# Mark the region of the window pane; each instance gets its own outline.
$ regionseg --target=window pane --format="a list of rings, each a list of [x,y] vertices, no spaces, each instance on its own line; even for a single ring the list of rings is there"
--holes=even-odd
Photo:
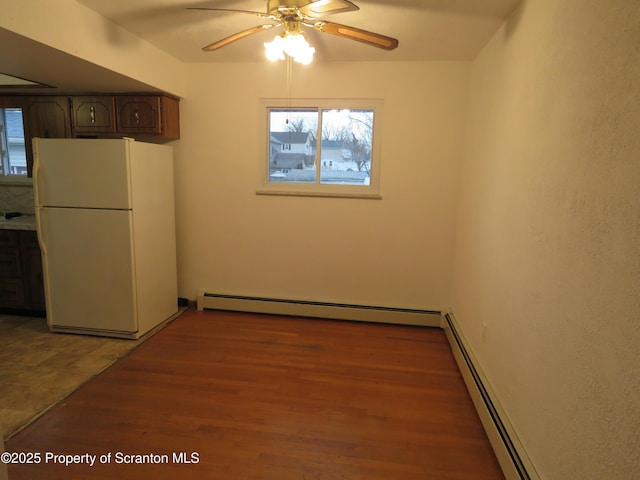
[[[380,133],[378,128],[374,128],[374,121],[379,124],[383,118],[383,101],[379,99],[311,99],[295,99],[294,107],[290,107],[291,99],[260,99],[261,107],[266,114],[261,125],[262,131],[266,133],[266,144],[262,148],[267,154],[267,163],[262,158],[261,181],[256,194],[371,198],[380,199],[380,143],[375,137]]]
[[[0,173],[3,175],[27,175],[25,143],[22,114],[22,110],[18,108],[8,108],[6,109],[0,109],[0,124],[1,136],[0,140],[1,144],[2,160],[0,167]]]
[[[320,183],[327,184],[369,185],[370,177],[374,114],[374,110],[322,110],[322,139],[320,153]]]
[[[269,109],[269,129],[270,133],[269,148],[269,182],[316,183],[316,141],[318,121],[318,109],[309,110],[301,109],[292,110],[286,109]]]

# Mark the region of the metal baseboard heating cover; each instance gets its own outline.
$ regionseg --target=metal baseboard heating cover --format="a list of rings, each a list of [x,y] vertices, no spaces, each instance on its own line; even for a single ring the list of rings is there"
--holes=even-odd
[[[434,327],[441,327],[441,312],[437,310],[428,310],[375,306],[357,305],[325,302],[233,295],[210,293],[203,290],[197,297],[197,310],[223,310],[308,317],[344,320],[362,321]]]

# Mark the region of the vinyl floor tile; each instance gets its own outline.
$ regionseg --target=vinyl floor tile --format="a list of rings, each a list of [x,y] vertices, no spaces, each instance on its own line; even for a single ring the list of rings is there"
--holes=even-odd
[[[136,347],[143,340],[131,340],[68,334],[50,333],[45,318],[10,315],[0,315],[0,425],[6,440],[30,423],[50,407],[74,391],[110,365]]]

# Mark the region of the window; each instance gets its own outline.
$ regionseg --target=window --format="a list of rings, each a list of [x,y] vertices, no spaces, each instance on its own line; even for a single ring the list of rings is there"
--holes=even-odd
[[[286,100],[263,100],[261,104],[266,120],[264,127],[265,144],[264,174],[258,194],[266,194],[359,197],[379,198],[380,145],[379,136],[382,113],[382,100]]]
[[[27,168],[24,131],[22,113],[21,108],[5,108],[0,110],[0,154],[1,158],[0,167],[0,178],[9,179],[9,178],[20,179],[27,177]]]

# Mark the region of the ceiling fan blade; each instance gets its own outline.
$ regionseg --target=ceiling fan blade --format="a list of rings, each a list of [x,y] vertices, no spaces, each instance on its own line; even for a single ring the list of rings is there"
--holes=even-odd
[[[262,12],[253,11],[236,9],[214,8],[198,7],[187,7],[186,10],[207,11],[229,12],[240,13],[244,13],[254,15],[263,18],[272,18],[272,16],[266,13]]]
[[[331,22],[319,21],[312,24],[314,28],[322,32],[327,33],[362,42],[372,46],[388,50],[396,49],[399,43],[397,39],[357,28]]]
[[[234,34],[213,43],[202,48],[203,51],[213,51],[223,47],[229,44],[254,34],[274,27],[279,25],[269,24],[256,26],[251,28]]]
[[[317,1],[312,1],[306,5],[299,7],[299,11],[305,16],[315,18],[324,15],[359,10],[359,7],[347,0],[315,0]]]

